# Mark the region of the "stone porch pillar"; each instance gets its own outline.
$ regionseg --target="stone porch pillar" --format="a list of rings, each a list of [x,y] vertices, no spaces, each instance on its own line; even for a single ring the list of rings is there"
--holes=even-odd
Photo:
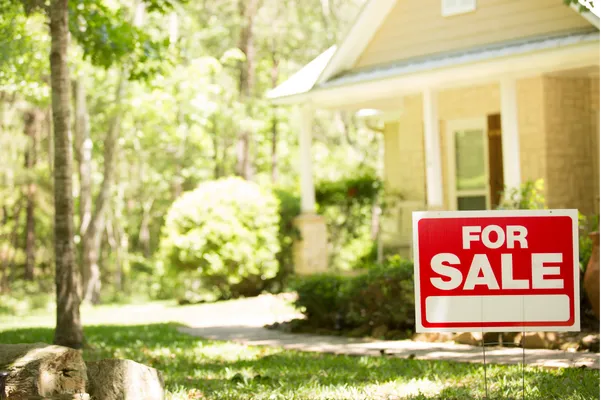
[[[296,240],[293,247],[294,255],[294,270],[296,274],[303,275],[326,272],[328,264],[327,239],[327,230],[324,218],[316,213],[315,206],[315,193],[313,177],[311,148],[312,136],[313,110],[309,105],[301,105],[299,115],[299,128],[300,177],[301,189],[301,214],[295,220],[295,225],[299,231],[301,237]]]

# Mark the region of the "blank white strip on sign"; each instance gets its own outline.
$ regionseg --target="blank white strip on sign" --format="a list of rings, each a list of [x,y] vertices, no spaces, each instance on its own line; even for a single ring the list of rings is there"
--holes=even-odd
[[[504,295],[502,296],[431,296],[426,298],[426,319],[429,323],[462,322],[470,323],[489,322],[564,322],[570,319],[570,298],[566,295]]]

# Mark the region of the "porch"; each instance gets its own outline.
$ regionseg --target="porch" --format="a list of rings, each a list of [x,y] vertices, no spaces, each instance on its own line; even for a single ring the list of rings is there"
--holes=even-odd
[[[348,73],[320,84],[318,73],[310,90],[295,90],[294,84],[287,87],[288,93],[272,93],[272,98],[283,104],[299,103],[300,130],[302,215],[297,224],[304,240],[297,244],[296,272],[315,272],[327,269],[325,222],[315,212],[311,149],[312,112],[317,108],[354,110],[370,109],[371,116],[384,124],[385,150],[385,181],[388,187],[401,193],[404,197],[388,214],[382,226],[385,246],[394,248],[403,255],[411,257],[411,212],[419,210],[493,208],[499,202],[498,194],[503,187],[516,188],[524,181],[544,178],[548,183],[549,206],[578,208],[587,211],[597,209],[599,159],[598,150],[599,35],[598,31],[503,45],[503,47],[477,49],[468,53],[452,54]],[[327,53],[321,63],[328,65]]]

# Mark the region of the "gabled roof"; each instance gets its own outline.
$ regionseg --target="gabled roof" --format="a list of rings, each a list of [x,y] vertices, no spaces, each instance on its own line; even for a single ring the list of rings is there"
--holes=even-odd
[[[440,54],[427,57],[420,60],[403,60],[399,62],[367,69],[347,72],[351,69],[372,39],[398,0],[368,0],[354,23],[340,44],[329,48],[287,80],[267,93],[267,98],[274,100],[279,99],[291,99],[315,90],[388,77],[411,72],[412,69],[418,71],[427,68],[436,68],[492,58],[545,48],[560,47],[575,43],[590,40],[596,36],[595,40],[599,41],[599,17],[587,11],[580,11],[578,7],[572,4],[572,8],[597,29],[595,33],[567,35],[563,38],[556,37],[536,38],[525,41],[501,43],[494,46],[486,46],[452,54]]]
[[[332,46],[280,85],[267,93],[267,97],[271,99],[286,97],[308,92],[318,83],[323,83],[335,75],[347,69],[351,68],[371,40],[397,0],[368,0],[342,41],[338,46]]]

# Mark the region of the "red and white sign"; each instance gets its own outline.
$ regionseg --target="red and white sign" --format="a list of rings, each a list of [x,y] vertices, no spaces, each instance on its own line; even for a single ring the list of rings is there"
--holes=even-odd
[[[416,326],[417,332],[444,331],[580,331],[579,298],[578,210],[514,210],[502,211],[413,212]]]

